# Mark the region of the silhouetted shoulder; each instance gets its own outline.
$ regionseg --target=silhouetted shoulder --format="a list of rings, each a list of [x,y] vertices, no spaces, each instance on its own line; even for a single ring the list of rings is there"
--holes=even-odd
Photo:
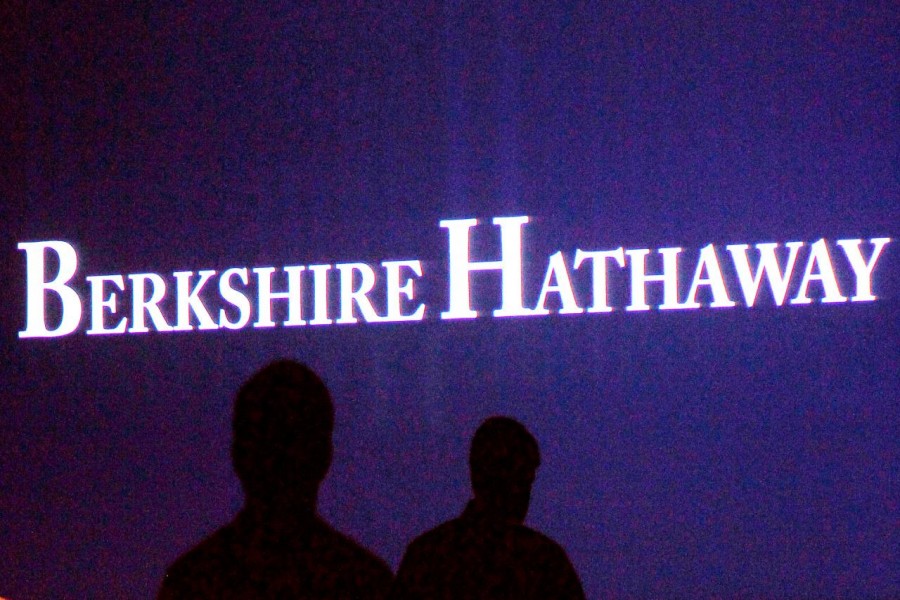
[[[273,598],[296,597],[333,598],[385,598],[393,576],[388,565],[348,537],[336,531],[318,518],[300,536],[286,538],[277,534],[242,527],[239,521],[222,528],[177,560],[168,570],[158,597],[162,599],[202,598]]]
[[[240,569],[240,558],[244,553],[237,539],[234,524],[229,524],[214,533],[177,559],[167,570],[158,598],[164,600],[194,597],[199,598],[209,598],[234,585],[229,581]]]
[[[445,523],[417,537],[409,546],[399,568],[391,594],[391,599],[422,598],[447,598],[536,599],[540,598],[583,599],[584,595],[577,575],[562,547],[546,536],[523,525],[472,519],[465,516]]]

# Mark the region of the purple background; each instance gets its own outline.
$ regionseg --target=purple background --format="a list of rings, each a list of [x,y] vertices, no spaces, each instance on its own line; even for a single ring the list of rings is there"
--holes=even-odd
[[[468,495],[466,451],[474,427],[490,413],[515,414],[535,432],[544,454],[528,522],[566,547],[590,597],[877,597],[900,593],[898,514],[898,241],[888,246],[875,272],[875,303],[747,308],[443,322],[436,317],[446,304],[446,236],[439,219],[526,214],[526,303],[535,302],[547,256],[558,250],[684,246],[690,255],[706,244],[898,236],[898,11],[893,2],[661,6],[506,5],[476,8],[426,3],[390,8],[274,3],[253,10],[210,3],[135,2],[119,8],[37,2],[4,15],[3,124],[0,452],[0,595],[15,598],[152,596],[168,562],[232,516],[242,500],[228,457],[232,393],[257,367],[278,356],[296,357],[320,371],[337,403],[336,457],[320,498],[323,515],[396,566],[410,537],[460,512]],[[418,293],[430,301],[426,323],[89,337],[79,333],[53,340],[18,340],[24,326],[25,262],[16,242],[65,239],[79,248],[80,275],[420,258],[427,269]],[[488,274],[478,286],[491,308],[498,278]]]

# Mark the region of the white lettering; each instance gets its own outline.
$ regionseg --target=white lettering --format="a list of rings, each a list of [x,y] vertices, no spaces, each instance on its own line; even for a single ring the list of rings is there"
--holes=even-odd
[[[576,250],[574,268],[578,269],[584,260],[593,260],[592,276],[593,304],[587,309],[587,313],[603,313],[612,312],[613,308],[608,305],[607,280],[607,259],[613,258],[621,268],[625,268],[625,256],[623,248],[620,247],[614,250],[608,251],[587,252],[580,250]]]
[[[687,308],[699,308],[701,304],[697,301],[696,296],[699,286],[704,285],[709,285],[713,295],[713,301],[709,307],[733,307],[736,303],[730,300],[713,244],[709,244],[701,250],[699,260],[687,298],[683,306]],[[701,277],[705,268],[708,277]]]
[[[577,304],[564,259],[560,250],[550,257],[546,273],[537,304],[532,314],[545,315],[550,313],[545,304],[548,293],[555,292],[559,294],[562,305],[561,314],[575,314],[585,312]],[[550,283],[554,278],[557,283],[553,285]]]
[[[194,312],[199,322],[199,330],[217,329],[218,327],[203,304],[199,297],[199,293],[205,284],[217,271],[211,270],[203,270],[198,273],[200,279],[191,291],[190,288],[190,279],[193,275],[192,271],[172,273],[176,279],[177,299],[177,323],[173,331],[188,331],[193,329],[190,320],[190,311]]]
[[[359,322],[354,315],[353,305],[354,301],[366,322],[376,322],[382,320],[377,314],[367,295],[373,288],[376,280],[374,272],[369,265],[362,263],[348,263],[335,265],[340,272],[341,286],[341,315],[335,323],[344,324]],[[358,290],[353,289],[354,271],[359,271],[361,278],[360,286]]]
[[[223,299],[238,309],[238,319],[235,323],[230,321],[224,308],[220,309],[219,316],[219,326],[229,329],[241,329],[248,323],[251,311],[251,307],[249,299],[242,293],[231,286],[231,278],[236,274],[245,286],[249,284],[249,276],[247,268],[231,268],[222,273],[219,280],[219,286],[220,294]]]
[[[813,281],[821,281],[825,294],[820,302],[827,303],[847,302],[847,297],[842,296],[834,273],[833,267],[825,240],[821,239],[811,245],[811,252],[804,273],[797,296],[791,300],[791,304],[808,304],[813,301],[807,296],[809,283]],[[818,269],[818,273],[813,273],[814,268]]]
[[[164,299],[166,288],[165,282],[158,274],[152,273],[127,275],[132,283],[132,301],[133,305],[132,326],[127,332],[132,333],[145,333],[150,330],[145,324],[144,313],[149,314],[156,331],[171,331],[172,327],[165,320],[158,305]],[[146,299],[145,284],[148,280],[151,284],[152,290],[150,300]]]
[[[835,242],[842,247],[854,272],[856,280],[856,293],[850,300],[854,302],[871,301],[877,300],[871,290],[871,276],[875,265],[884,247],[890,242],[890,238],[874,238],[869,241],[874,247],[868,262],[864,261],[859,247],[862,240],[858,239],[850,240],[839,240]]]
[[[306,269],[302,266],[287,266],[282,269],[288,274],[288,290],[284,292],[271,292],[271,280],[275,267],[256,268],[252,271],[258,275],[258,320],[253,324],[255,328],[275,327],[275,323],[272,319],[271,313],[272,301],[276,299],[288,299],[288,318],[282,325],[287,326],[301,326],[307,324],[301,317],[301,288],[300,273]]]
[[[314,273],[314,315],[309,325],[325,325],[333,322],[328,316],[327,277],[327,272],[331,269],[330,265],[311,265],[308,269]]]
[[[767,277],[776,305],[781,306],[784,301],[799,249],[803,246],[803,242],[789,242],[784,245],[789,249],[789,253],[783,276],[774,250],[780,245],[776,243],[761,243],[754,246],[760,253],[760,258],[755,274],[751,275],[747,251],[749,246],[745,244],[727,246],[727,250],[731,253],[734,266],[738,276],[745,302],[748,307],[754,306],[763,274]]]
[[[387,315],[382,319],[389,322],[410,321],[419,321],[423,319],[425,308],[424,304],[420,303],[413,313],[408,315],[402,314],[401,305],[401,294],[409,300],[414,300],[413,281],[412,277],[407,278],[401,287],[401,269],[408,268],[418,277],[422,277],[422,269],[420,260],[410,260],[408,261],[386,261],[381,264],[386,269],[387,277]]]
[[[535,313],[523,306],[521,237],[523,225],[529,222],[529,217],[525,216],[515,217],[496,217],[491,222],[501,228],[501,259],[497,261],[469,262],[469,229],[478,223],[477,219],[443,220],[439,222],[440,227],[448,229],[449,237],[449,271],[450,305],[448,310],[441,313],[441,319],[469,319],[478,317],[478,313],[471,309],[469,281],[469,272],[497,270],[501,271],[502,283],[502,299],[501,308],[494,311],[493,317],[527,316]]]
[[[112,275],[110,276],[90,276],[86,278],[91,286],[91,299],[92,328],[86,331],[87,335],[104,334],[120,334],[126,332],[127,318],[123,317],[115,327],[107,330],[104,326],[104,309],[109,309],[110,314],[114,315],[117,311],[117,301],[115,292],[111,291],[108,297],[104,300],[104,282],[111,282],[122,292],[125,288],[123,275]]]
[[[683,305],[678,303],[678,284],[677,257],[683,248],[662,248],[657,251],[663,256],[663,273],[656,275],[646,275],[646,257],[649,253],[650,249],[625,250],[631,262],[631,293],[632,301],[630,305],[626,307],[626,311],[645,311],[651,309],[646,300],[646,284],[650,282],[663,282],[664,302],[658,308],[662,310],[687,308]]]
[[[26,328],[18,333],[19,338],[44,337],[58,337],[72,333],[80,323],[82,311],[81,301],[76,291],[65,285],[73,277],[77,269],[77,254],[71,245],[62,241],[47,241],[43,242],[19,243],[17,248],[26,252]],[[47,291],[55,292],[61,300],[61,320],[56,329],[51,330],[46,327],[45,299]],[[59,271],[53,280],[45,282],[45,250],[52,250],[57,254],[59,261]]]
[[[224,329],[239,330],[249,325],[256,310],[255,328],[313,325],[423,321],[428,303],[419,298],[423,266],[419,259],[381,261],[385,280],[375,264],[353,263],[226,269],[218,278],[218,297],[206,286],[218,272],[214,270],[175,271],[172,282],[155,273],[86,276],[84,282],[72,281],[79,267],[76,248],[64,241],[43,241],[17,244],[26,257],[26,305],[25,328],[17,333],[20,338],[65,336],[78,329],[85,310],[90,312],[88,335]],[[470,253],[474,227],[485,222],[474,218],[442,220],[438,223],[448,234],[448,304],[440,319],[474,319],[489,300],[472,297],[472,278],[481,283],[476,272],[493,271],[491,283],[500,279],[500,300],[491,308],[493,317],[516,317],[558,314],[607,313],[619,309],[621,296],[609,287],[624,278],[610,274],[614,267],[630,269],[630,303],[624,307],[628,311],[698,309],[705,303],[714,308],[734,307],[738,284],[746,307],[753,307],[767,284],[775,305],[848,302],[841,289],[851,285],[850,270],[854,275],[855,293],[848,299],[853,302],[877,301],[873,289],[875,268],[891,238],[837,239],[847,261],[834,265],[826,239],[813,242],[799,283],[794,276],[804,242],[768,243],[727,245],[738,283],[727,264],[723,273],[716,246],[711,243],[699,248],[697,261],[686,297],[678,287],[688,282],[679,278],[680,247],[575,251],[572,269],[591,261],[591,306],[580,305],[587,290],[573,285],[566,255],[562,249],[549,256],[536,304],[525,308],[523,232],[530,216],[494,217],[490,223],[499,229],[499,259],[475,261]],[[284,272],[282,290],[272,291],[274,272]],[[165,305],[168,284],[175,288],[176,298]],[[90,307],[84,307],[80,297],[89,285]],[[303,272],[308,270],[311,289],[306,291]],[[821,290],[809,291],[813,281],[821,284]],[[254,294],[251,271],[257,275]],[[126,292],[126,277],[132,283]],[[129,292],[132,305],[128,315]],[[340,275],[330,275],[335,267]]]

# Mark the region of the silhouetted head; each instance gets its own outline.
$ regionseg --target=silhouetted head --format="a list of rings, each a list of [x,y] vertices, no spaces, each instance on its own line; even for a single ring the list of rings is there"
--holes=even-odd
[[[299,502],[315,502],[316,493],[329,468],[332,455],[333,405],[328,390],[318,376],[306,366],[291,360],[279,360],[263,368],[240,388],[234,405],[232,457],[233,464],[248,500],[271,505],[286,505]]]
[[[508,417],[491,417],[482,423],[476,432],[471,445],[469,460],[472,485],[476,500],[486,509],[521,523],[525,518],[529,506],[531,489],[540,460],[538,445],[535,439],[522,424]]]

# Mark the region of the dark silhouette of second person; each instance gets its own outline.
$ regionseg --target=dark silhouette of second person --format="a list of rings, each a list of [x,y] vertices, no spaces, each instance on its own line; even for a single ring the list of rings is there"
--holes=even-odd
[[[540,460],[537,441],[521,423],[507,417],[493,417],[486,420],[475,433],[469,456],[471,480],[474,496],[460,516],[416,538],[408,547],[400,565],[390,596],[392,600],[421,599],[584,599],[584,593],[578,577],[565,552],[556,542],[523,525],[529,507],[531,490]]]
[[[245,493],[245,505],[235,519],[177,560],[166,572],[159,599],[260,599],[265,598],[382,599],[388,591],[393,575],[382,560],[328,525],[316,513],[318,489],[329,468],[332,457],[333,404],[325,385],[309,368],[294,361],[283,360],[268,365],[250,379],[238,392],[234,407],[232,461]]]

